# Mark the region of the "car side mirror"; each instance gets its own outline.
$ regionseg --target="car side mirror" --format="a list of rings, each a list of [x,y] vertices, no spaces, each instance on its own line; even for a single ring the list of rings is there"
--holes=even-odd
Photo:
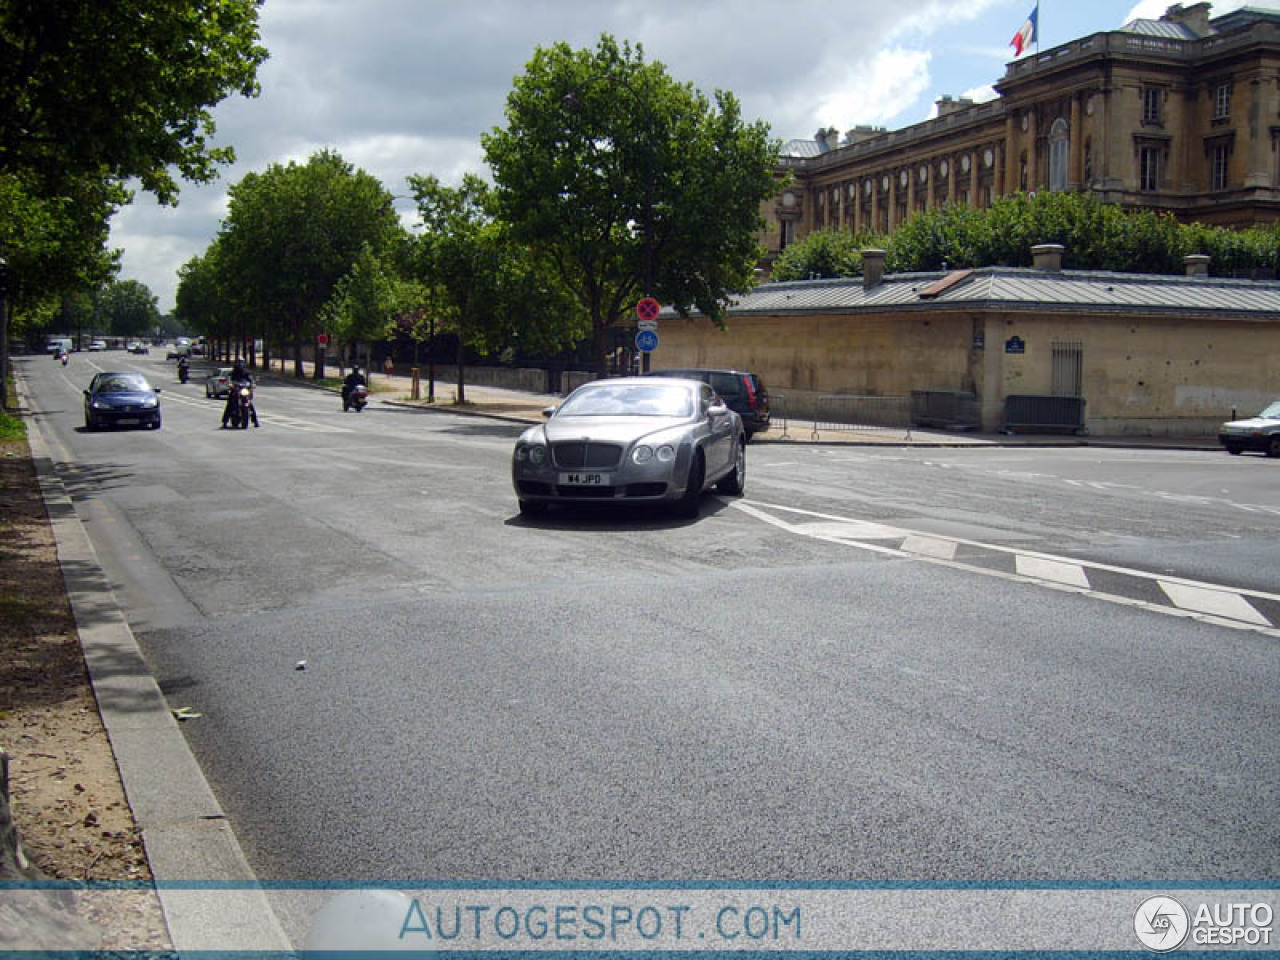
[[[722,399],[717,398],[708,406],[708,413],[713,416],[720,416],[728,413],[728,407]]]
[[[160,387],[157,387],[153,388],[156,394],[160,394],[162,391]]]
[[[556,406],[549,406],[542,409],[541,413],[544,418],[550,418],[555,412],[557,408]]]

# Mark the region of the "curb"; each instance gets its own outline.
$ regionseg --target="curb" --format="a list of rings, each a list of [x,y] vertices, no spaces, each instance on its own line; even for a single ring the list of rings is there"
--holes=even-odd
[[[28,441],[56,544],[58,558],[94,693],[129,805],[139,828],[173,945],[178,950],[218,949],[248,951],[287,951],[292,947],[248,863],[226,817],[196,761],[129,628],[72,501],[56,471],[49,443],[37,418],[28,417]],[[220,882],[223,887],[207,896],[176,881]],[[23,403],[30,408],[24,379],[17,373],[14,380]]]

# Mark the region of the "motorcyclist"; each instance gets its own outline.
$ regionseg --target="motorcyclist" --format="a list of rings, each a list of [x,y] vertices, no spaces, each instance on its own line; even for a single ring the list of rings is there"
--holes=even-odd
[[[182,383],[187,383],[189,375],[189,360],[187,356],[183,355],[178,358],[177,367],[179,378]]]
[[[63,366],[68,366],[69,355],[66,350],[61,350],[58,355],[58,358],[61,362]]]
[[[365,377],[360,367],[355,365],[344,379],[342,389],[343,407],[344,411],[348,409],[351,402],[351,396],[353,389],[357,386],[367,386]]]
[[[246,384],[253,387],[254,381],[242,358],[236,357],[229,377],[230,387],[221,425],[224,429],[238,420],[237,411],[237,405],[239,397],[239,387]],[[255,428],[259,427],[259,423],[255,405],[250,404],[249,411]]]

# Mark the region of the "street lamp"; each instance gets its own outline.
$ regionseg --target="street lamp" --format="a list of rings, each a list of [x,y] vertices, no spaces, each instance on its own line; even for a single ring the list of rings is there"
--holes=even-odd
[[[585,79],[561,98],[562,105],[569,110],[577,110],[579,103],[577,92],[601,80],[627,90],[642,115],[648,132],[645,142],[645,178],[644,219],[643,296],[646,300],[652,295],[654,248],[653,224],[655,177],[655,168],[653,134],[653,114],[648,99],[640,93],[624,77],[605,74],[596,74]],[[642,371],[647,373],[650,368],[650,352],[642,351]]]

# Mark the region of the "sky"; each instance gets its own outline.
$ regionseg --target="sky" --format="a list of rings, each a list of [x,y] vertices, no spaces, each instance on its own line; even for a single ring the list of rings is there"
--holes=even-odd
[[[468,171],[488,175],[479,136],[503,123],[505,98],[537,47],[564,41],[576,48],[594,47],[602,32],[643,45],[646,59],[663,63],[671,76],[710,95],[719,88],[736,94],[746,120],[764,120],[777,139],[810,138],[820,127],[872,125],[896,129],[928,119],[941,95],[989,100],[1015,54],[1010,42],[1036,5],[1036,0],[801,0],[784,3],[744,0],[267,0],[260,12],[261,39],[271,58],[258,69],[262,92],[256,99],[230,98],[214,108],[217,145],[234,147],[238,160],[209,185],[183,184],[177,208],[162,207],[142,192],[112,220],[111,246],[123,250],[120,278],[142,281],[157,298],[162,313],[173,309],[178,268],[211,244],[227,211],[227,190],[248,173],[307,159],[319,149],[334,149],[349,163],[379,178],[392,194],[408,194],[406,176],[432,174],[453,185]],[[1169,0],[1041,0],[1037,40],[1042,50],[1141,18],[1159,18]],[[1216,16],[1243,5],[1243,0],[1218,0],[1211,13]],[[415,219],[410,200],[395,203],[407,226]],[[1254,0],[1248,5],[1280,9],[1280,0]]]

